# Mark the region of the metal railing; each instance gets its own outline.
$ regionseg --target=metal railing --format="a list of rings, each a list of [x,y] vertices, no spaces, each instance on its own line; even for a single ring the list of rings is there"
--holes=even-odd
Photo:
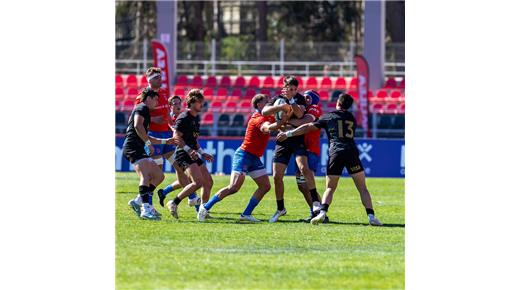
[[[177,73],[185,75],[267,75],[276,76],[290,74],[302,76],[321,76],[325,75],[332,76],[355,76],[355,63],[352,61],[338,62],[296,61],[286,61],[282,63],[278,61],[239,61],[185,60],[177,60]],[[116,61],[116,73],[142,75],[147,70],[145,69],[153,64],[152,60],[120,59]],[[399,63],[391,62],[385,64],[385,75],[400,76],[405,76],[405,63]]]

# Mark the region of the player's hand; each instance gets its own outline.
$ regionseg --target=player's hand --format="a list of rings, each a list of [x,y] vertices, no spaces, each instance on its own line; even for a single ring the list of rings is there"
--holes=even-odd
[[[210,154],[206,153],[202,153],[202,157],[207,161],[209,162],[213,162],[214,161],[214,157]]]
[[[171,145],[178,145],[178,140],[177,140],[174,138],[169,138],[166,140],[166,144]]]
[[[290,113],[290,112],[292,109],[291,105],[287,104],[282,104],[284,105],[280,105],[282,109],[285,113]]]
[[[149,151],[149,155],[152,156],[154,155],[154,146],[150,144],[150,145],[147,146]]]
[[[193,159],[191,160],[195,160],[199,159],[198,153],[194,150],[192,150],[189,152],[189,156]]]
[[[285,132],[280,132],[277,136],[277,138],[276,136],[277,141],[281,142],[287,139],[287,136]]]

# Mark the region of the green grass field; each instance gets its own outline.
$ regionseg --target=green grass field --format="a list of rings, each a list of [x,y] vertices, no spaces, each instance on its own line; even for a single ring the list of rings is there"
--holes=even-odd
[[[127,202],[136,195],[138,180],[136,173],[116,173],[116,285],[118,289],[404,289],[404,237],[405,227],[404,212],[404,179],[383,179],[371,178],[366,181],[371,192],[376,214],[385,227],[368,227],[366,214],[351,179],[347,178],[341,180],[328,213],[332,223],[315,226],[297,221],[308,216],[308,208],[292,176],[286,177],[285,204],[288,212],[279,223],[270,224],[266,221],[277,210],[273,187],[252,214],[265,222],[257,224],[238,223],[238,217],[245,207],[255,187],[254,182],[248,178],[239,192],[214,206],[211,212],[214,218],[204,223],[197,222],[194,209],[184,199],[179,210],[179,220],[174,220],[165,208],[161,208],[154,194],[154,205],[164,215],[161,221],[140,221],[127,206]],[[215,183],[211,195],[229,182],[229,176],[214,176]],[[325,182],[324,178],[317,178],[318,192],[323,193]],[[174,174],[168,174],[162,186],[174,180]],[[177,191],[169,195],[168,200],[175,195]]]

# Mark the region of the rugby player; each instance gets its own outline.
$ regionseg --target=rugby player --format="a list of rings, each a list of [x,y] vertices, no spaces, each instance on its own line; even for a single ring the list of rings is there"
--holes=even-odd
[[[260,159],[264,153],[268,143],[270,131],[276,131],[279,127],[273,116],[264,116],[260,113],[269,100],[269,96],[264,94],[258,94],[251,100],[255,111],[248,121],[247,127],[244,139],[241,145],[235,152],[233,159],[232,171],[229,185],[221,189],[206,203],[199,207],[198,221],[205,221],[208,212],[214,205],[222,200],[226,197],[239,191],[245,181],[246,173],[253,179],[258,186],[244,211],[240,216],[241,221],[259,222],[260,221],[252,216],[252,212],[262,199],[271,187],[265,166]]]
[[[359,158],[359,153],[354,138],[356,127],[356,121],[354,117],[348,110],[351,106],[353,102],[353,97],[344,93],[340,95],[336,104],[336,110],[321,117],[318,121],[302,125],[295,129],[285,132],[278,133],[277,140],[281,141],[325,128],[329,141],[329,156],[326,179],[326,189],[323,196],[320,213],[310,221],[313,224],[319,224],[325,220],[325,216],[333,199],[333,195],[337,187],[338,182],[344,168],[346,167],[349,174],[352,178],[360,194],[361,201],[365,208],[370,225],[381,226],[381,222],[375,217],[370,194],[366,186],[364,169]]]
[[[158,93],[150,88],[146,88],[141,94],[141,103],[134,108],[129,119],[126,135],[123,146],[123,153],[125,157],[133,166],[140,179],[139,186],[139,194],[142,201],[140,205],[133,200],[128,201],[130,206],[141,218],[145,219],[156,220],[161,218],[152,205],[153,191],[164,179],[164,175],[161,169],[155,163],[145,151],[145,145],[152,155],[154,151],[153,144],[167,144],[172,145],[175,143],[173,138],[163,139],[156,138],[148,135],[148,132],[151,121],[150,111],[154,109],[158,102]]]
[[[168,185],[164,188],[157,191],[158,196],[160,204],[164,207],[164,201],[167,195],[174,190],[179,189],[186,185],[190,183],[188,178],[180,166],[175,162],[173,162],[173,166],[175,170],[177,176],[177,180],[171,184]],[[174,127],[177,118],[180,114],[182,110],[182,99],[178,96],[173,96],[168,99],[168,101],[171,111],[171,117],[173,126],[171,128],[174,132]],[[189,194],[188,201],[189,206],[194,206],[197,213],[199,208],[200,203],[200,199],[195,192]]]
[[[190,183],[185,186],[175,198],[167,203],[167,207],[174,218],[178,218],[178,206],[181,201],[190,194],[202,187],[202,203],[208,202],[210,196],[210,192],[213,185],[213,180],[207,168],[201,158],[204,158],[206,161],[213,162],[213,155],[204,152],[198,143],[197,139],[200,133],[200,123],[197,117],[203,108],[204,98],[201,90],[197,89],[191,89],[186,98],[187,110],[181,113],[176,121],[174,137],[178,143],[178,148],[175,152],[174,157],[175,162],[179,165],[181,170],[189,177]]]
[[[294,154],[297,164],[304,176],[307,176],[309,171],[307,161],[307,153],[304,144],[304,136],[295,136],[283,141],[276,141],[275,151],[273,161],[273,175],[276,199],[277,201],[277,210],[268,222],[277,222],[280,217],[286,214],[284,202],[284,185],[283,180],[285,172],[292,155]],[[283,110],[286,114],[292,111],[292,115],[289,120],[303,118],[306,104],[304,96],[297,92],[298,86],[298,80],[292,76],[286,76],[283,82],[282,94],[276,96],[271,103],[267,104],[262,111],[263,116],[274,114]],[[278,99],[284,99],[287,104],[274,105]],[[315,195],[313,201],[319,202],[319,198]]]

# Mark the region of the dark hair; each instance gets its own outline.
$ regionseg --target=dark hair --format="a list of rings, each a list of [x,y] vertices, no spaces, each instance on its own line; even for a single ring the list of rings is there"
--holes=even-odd
[[[142,102],[145,102],[148,97],[154,98],[152,97],[157,97],[159,96],[158,93],[149,87],[146,87],[141,94],[140,98]]]
[[[293,85],[297,87],[298,87],[299,84],[297,79],[293,76],[286,76],[283,81],[284,88],[286,86]]]
[[[202,95],[202,91],[198,89],[191,89],[188,93],[186,100],[187,107],[190,108],[190,105],[198,101],[204,101],[204,96]]]
[[[172,103],[174,99],[180,99],[178,100],[182,102],[182,100],[179,96],[175,95],[176,96],[172,96],[168,99],[168,103]]]
[[[266,94],[258,94],[254,96],[252,100],[253,107],[256,109],[258,109],[258,103],[262,101],[268,97]]]
[[[342,109],[347,110],[352,106],[353,102],[353,97],[349,94],[343,93],[339,95],[338,101]]]
[[[153,74],[156,73],[161,73],[161,69],[157,67],[152,67],[148,68],[146,72],[146,76],[148,77]]]

